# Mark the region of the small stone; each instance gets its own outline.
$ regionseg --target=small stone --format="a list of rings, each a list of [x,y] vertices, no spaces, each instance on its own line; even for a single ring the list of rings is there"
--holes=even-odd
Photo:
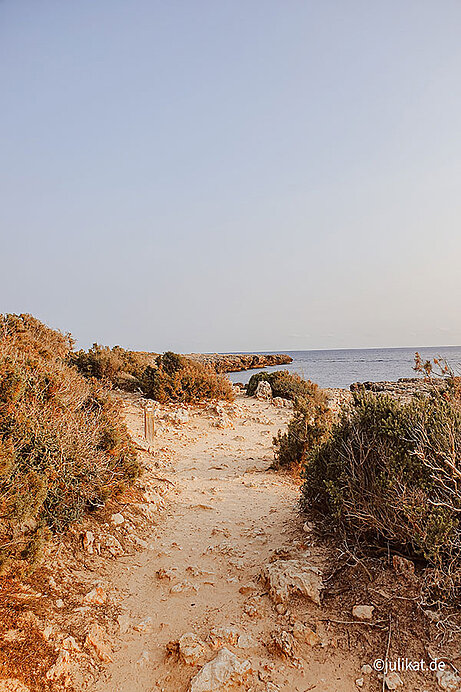
[[[224,644],[236,645],[239,637],[239,631],[234,627],[230,626],[217,627],[213,628],[210,632],[210,639],[214,648],[220,648],[224,646]]]
[[[111,522],[115,525],[117,526],[123,524],[125,520],[124,516],[120,513],[113,513],[111,517]]]
[[[316,646],[321,643],[321,639],[319,635],[310,628],[303,624],[295,621],[293,628],[293,636],[299,641],[307,644],[310,646]]]
[[[444,668],[440,670],[437,670],[436,675],[437,681],[440,688],[446,690],[450,692],[459,692],[461,689],[461,677],[455,672],[448,668]]]
[[[244,595],[253,594],[258,590],[258,586],[253,582],[247,582],[249,583],[243,585],[239,588],[239,592]]]
[[[30,689],[24,685],[21,681],[13,678],[7,678],[0,680],[0,692],[30,692]]]
[[[83,538],[83,546],[86,551],[90,554],[93,554],[94,550],[94,543],[95,537],[92,531],[87,530],[84,535]]]
[[[68,636],[63,640],[62,645],[62,649],[63,649],[70,652],[75,652],[80,651],[80,647],[77,642],[73,636]]]
[[[103,662],[113,662],[113,659],[111,655],[111,646],[106,634],[102,627],[96,623],[90,625],[85,642],[85,647],[94,649],[94,650],[98,658]]]
[[[104,589],[100,586],[97,586],[94,588],[83,597],[83,602],[87,605],[103,605],[107,599],[107,595]]]
[[[360,688],[364,686],[364,678],[362,677],[355,680],[355,682],[356,686]]]
[[[409,576],[414,575],[415,567],[413,562],[405,558],[398,555],[394,555],[392,559],[393,567],[396,572],[401,575],[405,576]]]
[[[284,631],[272,634],[271,648],[277,653],[282,655],[287,658],[296,660],[296,642],[293,636],[290,632]]]
[[[162,568],[160,568],[160,569],[156,571],[156,575],[157,579],[165,579],[169,580],[173,579],[175,575],[174,571],[170,569],[170,570]]]
[[[236,645],[239,648],[247,650],[252,649],[258,646],[258,641],[249,635],[245,634],[241,634],[238,638]]]
[[[385,685],[388,690],[395,690],[399,687],[403,685],[403,683],[400,677],[395,671],[387,673],[384,677]]]
[[[64,649],[60,649],[59,652],[58,657],[54,665],[47,671],[46,676],[47,680],[54,680],[59,678],[65,684],[70,681],[71,672],[70,667],[70,652]]]
[[[364,664],[363,666],[362,664],[361,670],[362,674],[367,675],[371,674],[373,669],[372,668],[369,664]]]
[[[359,620],[366,621],[371,620],[373,615],[374,606],[368,605],[355,605],[352,610],[353,617]]]
[[[177,584],[171,587],[170,592],[170,593],[174,594],[176,593],[180,593],[184,591],[191,590],[197,591],[199,589],[190,582],[186,580],[185,581]]]
[[[206,653],[206,645],[198,636],[190,632],[182,635],[178,641],[178,649],[179,655],[185,664],[190,665],[195,665],[203,661]]]
[[[276,606],[276,610],[278,614],[282,615],[286,614],[287,610],[286,606],[281,603],[278,603]]]
[[[139,658],[136,662],[136,664],[140,666],[142,669],[149,661],[149,654],[147,650],[144,650]]]
[[[153,621],[151,617],[146,617],[146,618],[137,624],[132,626],[135,631],[146,633],[147,633],[151,632],[153,627]]]
[[[57,599],[55,603],[56,607],[60,609],[64,607],[65,604],[63,600],[61,599]]]
[[[113,557],[117,557],[124,554],[124,550],[122,546],[118,540],[113,536],[109,534],[109,535],[104,536],[103,540],[105,548],[110,552]]]

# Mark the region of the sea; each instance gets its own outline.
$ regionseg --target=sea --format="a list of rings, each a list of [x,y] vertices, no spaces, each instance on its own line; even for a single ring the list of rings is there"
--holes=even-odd
[[[327,350],[282,351],[293,358],[293,362],[285,365],[232,373],[227,373],[232,382],[247,383],[251,376],[258,372],[269,372],[282,369],[299,375],[324,387],[348,388],[353,382],[380,381],[395,381],[400,378],[417,377],[413,369],[415,353],[419,352],[422,358],[426,360],[438,357],[446,360],[456,372],[461,372],[461,346],[444,347],[349,349]]]

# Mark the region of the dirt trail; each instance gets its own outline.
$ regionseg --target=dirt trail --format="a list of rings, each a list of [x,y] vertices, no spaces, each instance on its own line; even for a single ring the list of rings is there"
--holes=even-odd
[[[166,511],[152,530],[148,549],[113,561],[111,581],[122,595],[120,629],[112,663],[108,665],[96,688],[97,692],[178,692],[187,690],[191,679],[200,669],[200,665],[186,665],[174,656],[166,656],[167,644],[192,631],[208,643],[211,630],[218,626],[233,627],[251,639],[240,639],[240,646],[225,643],[241,660],[249,659],[255,672],[241,689],[331,692],[356,690],[355,679],[360,676],[360,662],[332,648],[320,621],[322,609],[305,599],[285,613],[278,613],[259,577],[263,565],[289,545],[289,551],[306,539],[297,510],[299,487],[292,479],[268,470],[272,457],[272,435],[285,426],[291,411],[242,396],[231,409],[230,427],[218,428],[219,415],[209,409],[189,409],[190,420],[178,426],[164,423],[157,437],[155,454],[143,456],[147,474],[163,478],[171,485]],[[294,616],[316,628],[323,638],[323,646],[308,649],[296,664],[271,653],[267,646],[273,633],[293,625]],[[142,411],[139,402],[126,398],[126,418],[135,440],[142,441]],[[255,592],[240,593],[240,588],[255,581]],[[205,663],[218,653],[210,646],[206,654]],[[320,562],[322,557],[311,553],[312,561]]]

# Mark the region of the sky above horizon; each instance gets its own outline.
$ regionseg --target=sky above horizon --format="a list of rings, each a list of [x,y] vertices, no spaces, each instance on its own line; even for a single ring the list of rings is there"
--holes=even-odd
[[[55,0],[1,0],[0,5],[0,136],[1,312],[30,312],[53,327],[72,332],[81,347],[96,342],[146,350],[192,352],[385,347],[461,344],[461,230],[461,2],[449,0],[362,1],[205,0],[160,2],[155,0],[81,0],[72,3]]]

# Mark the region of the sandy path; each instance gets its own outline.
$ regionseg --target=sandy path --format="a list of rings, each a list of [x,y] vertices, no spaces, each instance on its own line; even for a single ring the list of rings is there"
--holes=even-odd
[[[250,659],[255,672],[251,682],[243,687],[248,690],[324,691],[356,689],[354,681],[359,663],[345,660],[328,647],[308,651],[309,661],[301,661],[299,667],[270,653],[265,645],[274,631],[282,629],[293,613],[278,614],[259,580],[255,593],[241,594],[239,589],[248,582],[257,580],[262,567],[276,550],[302,537],[301,520],[297,513],[298,487],[292,479],[268,470],[272,457],[272,435],[287,422],[290,412],[243,396],[238,400],[231,427],[216,428],[217,415],[209,410],[192,409],[190,421],[178,427],[165,424],[157,436],[157,454],[143,458],[149,473],[169,479],[175,486],[170,492],[166,511],[152,531],[149,548],[133,556],[125,556],[114,562],[111,578],[118,592],[123,594],[121,627],[113,661],[95,689],[99,692],[140,692],[158,690],[177,692],[188,689],[189,682],[201,666],[188,666],[166,655],[166,645],[186,632],[194,632],[207,642],[211,629],[217,626],[233,626],[253,639],[242,646],[228,646],[241,660]],[[142,440],[142,411],[132,402],[127,409],[127,420],[134,437]],[[318,618],[322,610],[310,602],[301,605],[304,621]],[[147,618],[152,620],[139,631],[132,627]],[[162,455],[168,457],[161,468],[156,468]],[[207,660],[217,655],[210,647]]]

